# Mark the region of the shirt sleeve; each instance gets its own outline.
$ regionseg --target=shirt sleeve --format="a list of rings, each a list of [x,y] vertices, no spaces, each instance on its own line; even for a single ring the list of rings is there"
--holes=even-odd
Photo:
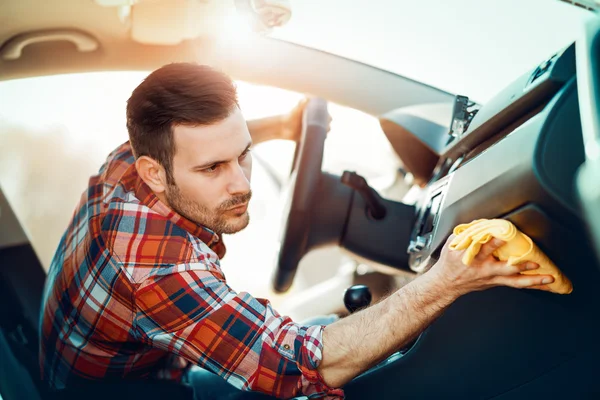
[[[188,264],[165,276],[149,277],[135,292],[136,313],[135,317],[136,331],[140,338],[151,346],[184,358],[199,366],[210,370],[241,390],[259,391],[280,398],[288,398],[303,394],[309,397],[335,399],[344,397],[343,390],[328,387],[316,370],[322,358],[322,340],[323,326],[303,326],[295,323],[288,317],[281,317],[265,299],[258,299],[245,292],[236,293],[226,284],[225,279],[213,270],[195,269]]]

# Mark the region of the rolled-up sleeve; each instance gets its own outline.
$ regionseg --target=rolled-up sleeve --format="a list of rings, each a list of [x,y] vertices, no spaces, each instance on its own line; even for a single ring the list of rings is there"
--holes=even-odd
[[[335,399],[343,397],[343,390],[328,387],[316,370],[322,358],[322,326],[304,326],[293,322],[290,318],[279,315],[272,307],[268,300],[255,298],[246,292],[236,293],[226,283],[223,276],[213,270],[205,270],[187,265],[176,269],[173,273],[148,278],[135,292],[136,313],[135,317],[136,331],[140,338],[151,346],[181,357],[199,366],[212,371],[239,389],[257,391],[281,398],[288,398],[303,394],[309,397]]]

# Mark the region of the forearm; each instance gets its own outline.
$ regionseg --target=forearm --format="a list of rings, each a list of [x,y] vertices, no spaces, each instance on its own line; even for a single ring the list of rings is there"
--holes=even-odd
[[[426,274],[402,288],[383,301],[367,309],[351,315],[325,328],[323,335],[323,358],[318,370],[326,383],[332,387],[340,387],[359,374],[380,361],[409,342],[428,326],[433,321],[456,299],[457,295],[440,291],[433,274]]]
[[[283,116],[273,116],[269,117],[247,121],[248,128],[254,144],[255,144],[269,140],[281,138],[281,131],[283,128]]]

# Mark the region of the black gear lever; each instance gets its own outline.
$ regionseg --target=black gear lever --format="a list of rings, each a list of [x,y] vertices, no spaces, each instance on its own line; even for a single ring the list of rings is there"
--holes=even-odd
[[[371,292],[367,286],[363,285],[353,285],[347,289],[344,293],[344,303],[349,313],[353,313],[358,310],[366,307],[370,305],[372,298]]]

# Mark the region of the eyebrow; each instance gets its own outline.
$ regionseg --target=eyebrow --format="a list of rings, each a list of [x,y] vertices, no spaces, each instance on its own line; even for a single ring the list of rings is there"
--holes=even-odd
[[[201,170],[209,167],[214,165],[223,164],[229,162],[229,160],[217,160],[205,163],[192,167],[191,170]],[[252,141],[250,141],[245,148],[240,154],[240,156],[247,152],[250,148],[252,145]]]

